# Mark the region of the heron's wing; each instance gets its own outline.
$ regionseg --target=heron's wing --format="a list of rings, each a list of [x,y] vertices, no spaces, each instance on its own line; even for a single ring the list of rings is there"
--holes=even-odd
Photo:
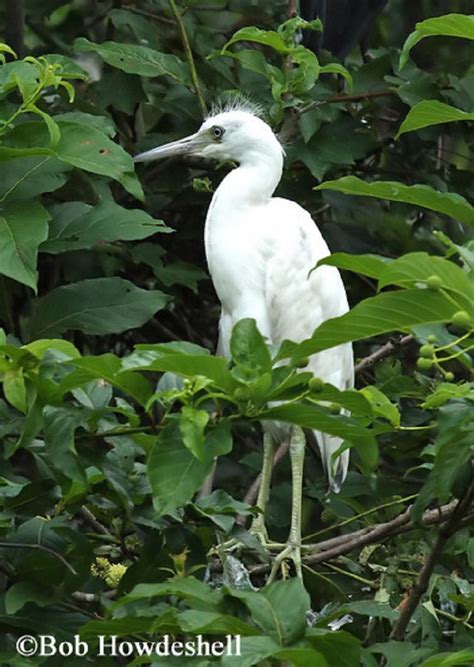
[[[266,275],[265,296],[272,329],[272,342],[277,345],[286,339],[298,342],[309,338],[320,324],[328,319],[340,316],[348,310],[347,296],[340,274],[335,267],[322,266],[312,270],[320,259],[330,254],[328,247],[316,225],[308,213],[297,204],[283,199],[273,199],[270,204],[273,237],[279,237],[279,242],[274,245],[275,251],[268,261]],[[308,368],[315,375],[343,390],[353,387],[354,381],[354,370],[352,345],[346,344],[318,353],[310,358]],[[335,461],[332,456],[341,446],[341,439],[321,433],[315,433],[331,486],[337,491],[347,474],[349,455],[348,449]]]

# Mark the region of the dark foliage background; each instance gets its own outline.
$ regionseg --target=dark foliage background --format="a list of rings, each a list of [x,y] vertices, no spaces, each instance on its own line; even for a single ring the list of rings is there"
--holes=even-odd
[[[79,633],[93,645],[98,633],[138,639],[168,632],[178,637],[243,635],[241,659],[100,658],[100,664],[358,665],[398,667],[472,664],[473,597],[472,362],[474,244],[472,125],[474,118],[473,17],[446,18],[400,59],[400,50],[417,22],[450,14],[468,15],[473,3],[464,0],[391,0],[362,42],[340,63],[325,49],[316,56],[300,44],[302,24],[289,22],[284,33],[276,30],[289,17],[287,2],[204,0],[169,1],[7,0],[0,8],[6,59],[0,70],[0,373],[4,386],[0,406],[0,662],[7,665],[63,664],[64,657],[19,658],[14,647],[20,634],[54,634],[61,641]],[[247,322],[235,331],[233,365],[214,356],[219,307],[206,267],[202,239],[205,213],[213,191],[230,167],[189,159],[134,167],[130,155],[195,131],[211,104],[242,92],[261,105],[287,148],[286,170],[276,194],[296,200],[313,214],[343,273],[353,314],[322,328],[305,344],[285,347],[278,356],[291,362],[277,371],[257,331]],[[260,418],[269,413],[265,404],[278,396],[289,421],[343,435],[353,447],[351,471],[340,495],[328,494],[316,448],[309,448],[305,470],[304,542],[317,545],[305,553],[304,587],[293,577],[263,589],[267,566],[236,516],[254,514],[253,499],[242,502],[261,466]],[[309,391],[308,378],[294,371],[299,358],[352,339],[358,361],[357,392]],[[289,529],[290,465],[284,458],[276,468],[269,512],[270,536],[284,542]],[[249,547],[238,556],[252,578],[239,583],[232,559],[222,569],[216,551],[208,568],[208,551],[231,536]],[[219,456],[214,494],[195,499],[215,456]],[[335,555],[317,557],[337,535],[345,546]],[[66,660],[78,665],[99,661],[92,656]],[[368,541],[359,540],[361,529],[375,530]],[[341,406],[352,411],[351,419],[338,414]]]

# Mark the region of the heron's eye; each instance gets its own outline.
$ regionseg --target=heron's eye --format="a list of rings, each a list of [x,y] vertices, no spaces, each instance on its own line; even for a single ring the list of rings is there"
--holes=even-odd
[[[211,130],[212,135],[215,139],[220,140],[222,137],[224,133],[224,129],[218,126],[214,126]]]

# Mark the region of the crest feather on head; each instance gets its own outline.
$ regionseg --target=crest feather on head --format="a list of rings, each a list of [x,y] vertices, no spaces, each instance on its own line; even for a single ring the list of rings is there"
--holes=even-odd
[[[265,121],[265,115],[263,107],[259,103],[255,102],[248,96],[242,93],[235,93],[228,96],[224,100],[220,100],[212,105],[211,109],[206,119],[216,116],[222,113],[237,111],[247,112]]]

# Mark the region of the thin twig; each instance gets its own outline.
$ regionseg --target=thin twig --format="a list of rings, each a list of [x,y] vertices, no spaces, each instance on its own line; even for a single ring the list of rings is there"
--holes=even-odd
[[[169,0],[169,4],[175,19],[181,38],[186,57],[190,68],[191,76],[196,93],[203,116],[206,116],[207,112],[207,107],[202,92],[198,75],[196,69],[194,59],[182,17],[177,8],[175,0]]]
[[[82,506],[79,511],[80,516],[98,533],[109,536],[111,535],[110,531],[102,524],[98,521],[94,514],[85,506]]]
[[[379,361],[391,355],[401,347],[409,344],[414,341],[414,335],[407,335],[402,337],[397,341],[389,341],[374,352],[360,361],[355,367],[355,373],[359,373],[371,367]]]
[[[425,511],[420,524],[414,523],[410,517],[410,508],[390,521],[370,526],[354,532],[336,537],[311,545],[305,545],[305,554],[303,558],[303,564],[316,564],[332,560],[347,554],[356,549],[361,548],[369,544],[380,543],[387,538],[422,527],[442,523],[448,519],[458,505],[457,501],[453,501],[438,508]],[[260,564],[250,569],[251,574],[265,573],[269,568],[269,564]],[[472,520],[474,516],[473,509],[460,521],[462,525]]]
[[[403,641],[406,630],[413,614],[417,608],[422,597],[428,588],[430,580],[436,565],[444,550],[446,543],[459,528],[462,520],[469,508],[474,495],[474,481],[473,479],[464,497],[457,501],[455,506],[445,524],[440,527],[434,544],[419,574],[417,579],[408,596],[401,605],[400,615],[392,630],[390,637],[396,641]]]
[[[0,548],[16,548],[37,549],[45,552],[53,556],[62,562],[65,567],[74,575],[77,576],[78,574],[74,568],[67,561],[62,555],[55,551],[43,545],[39,544],[24,543],[8,542],[0,542]]]

